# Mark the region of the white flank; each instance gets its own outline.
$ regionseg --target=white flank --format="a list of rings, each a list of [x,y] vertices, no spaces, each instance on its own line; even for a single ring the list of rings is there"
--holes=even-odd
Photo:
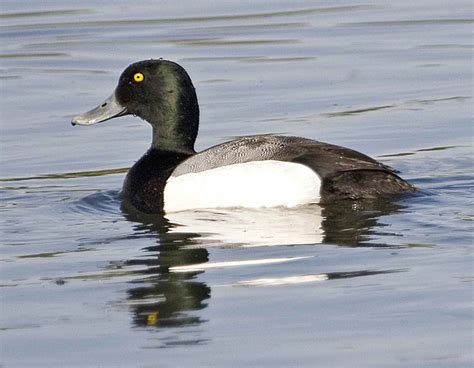
[[[319,202],[321,181],[318,175],[311,169],[301,164],[270,160],[266,161],[256,161],[225,166],[197,173],[192,173],[169,178],[164,192],[164,212],[173,212],[196,209],[214,208],[245,207],[249,208],[270,207],[282,206],[291,208],[300,205]]]

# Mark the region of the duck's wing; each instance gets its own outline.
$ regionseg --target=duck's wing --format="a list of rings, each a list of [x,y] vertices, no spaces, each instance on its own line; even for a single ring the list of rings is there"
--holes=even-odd
[[[416,191],[414,187],[396,175],[395,170],[359,152],[343,147],[298,137],[272,136],[249,136],[214,146],[185,160],[173,171],[172,176],[178,176],[191,173],[196,173],[224,166],[255,161],[275,160],[302,164],[312,169],[321,178],[321,201],[326,202],[346,198],[356,199],[361,198],[378,198],[383,196]]]
[[[171,176],[178,176],[191,173],[196,173],[224,166],[255,161],[273,160],[298,163],[308,166],[312,169],[322,178],[333,175],[339,172],[354,170],[380,170],[395,173],[393,169],[359,152],[343,147],[298,137],[260,135],[244,137],[217,145],[190,157],[179,165],[173,172]]]

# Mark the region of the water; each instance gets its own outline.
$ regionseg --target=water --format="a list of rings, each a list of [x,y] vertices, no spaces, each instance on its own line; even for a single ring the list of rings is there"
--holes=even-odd
[[[473,365],[472,212],[473,173],[472,128],[472,4],[468,1],[436,1],[360,3],[341,1],[238,1],[218,2],[142,1],[138,3],[86,1],[78,2],[45,1],[24,3],[4,0],[1,5],[1,218],[1,365],[6,367],[51,366],[169,367],[200,366],[308,367],[321,366],[467,367]],[[421,193],[392,202],[350,203],[322,208],[316,206],[294,209],[205,211],[141,218],[121,213],[119,193],[126,169],[149,147],[150,127],[133,116],[88,128],[69,126],[70,117],[100,103],[114,89],[119,73],[133,61],[160,57],[177,61],[188,70],[196,86],[202,112],[198,150],[236,136],[268,132],[304,136],[357,149],[401,170],[401,175],[419,187]]]

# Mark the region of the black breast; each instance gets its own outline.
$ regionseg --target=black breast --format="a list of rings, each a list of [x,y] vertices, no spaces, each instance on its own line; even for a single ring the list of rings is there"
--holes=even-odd
[[[163,195],[165,184],[171,173],[177,165],[193,154],[179,152],[156,150],[158,149],[150,149],[145,155],[140,158],[129,171],[124,182],[122,192],[123,200],[125,208],[130,206],[135,209],[145,213],[163,213]]]

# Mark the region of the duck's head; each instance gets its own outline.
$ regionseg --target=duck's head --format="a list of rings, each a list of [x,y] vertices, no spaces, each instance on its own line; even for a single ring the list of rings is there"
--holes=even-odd
[[[176,63],[165,60],[147,60],[132,64],[126,68],[119,78],[118,85],[112,95],[97,107],[85,113],[76,116],[71,120],[72,125],[90,125],[103,122],[114,118],[130,114],[138,116],[150,123],[153,128],[153,147],[161,149],[189,150],[193,151],[194,142],[196,138],[199,124],[199,109],[196,94],[190,78],[185,70]]]

